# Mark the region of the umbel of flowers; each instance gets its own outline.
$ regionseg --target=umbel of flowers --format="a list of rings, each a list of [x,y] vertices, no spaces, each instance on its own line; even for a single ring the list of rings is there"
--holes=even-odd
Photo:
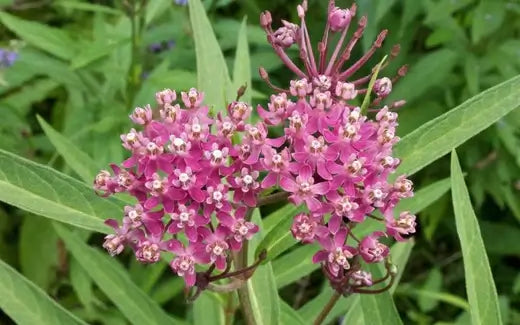
[[[406,73],[406,67],[399,69],[397,77],[376,78],[388,63],[379,64],[366,76],[354,77],[382,44],[386,35],[384,30],[366,54],[353,63],[349,62],[353,48],[361,37],[367,21],[363,16],[349,41],[346,36],[356,12],[355,4],[349,9],[336,8],[333,0],[329,2],[328,21],[315,56],[305,23],[307,5],[305,0],[298,8],[299,25],[282,20],[282,27],[273,31],[270,12],[262,13],[260,20],[269,42],[282,61],[298,77],[285,88],[272,85],[265,69],[260,69],[261,76],[275,91],[266,107],[256,107],[262,122],[253,125],[248,122],[252,109],[247,103],[233,101],[227,108],[227,113],[211,117],[207,106],[203,106],[203,94],[194,89],[182,93],[178,101],[176,92],[169,89],[156,93],[157,111],[148,106],[136,109],[130,117],[142,130],[133,129],[121,136],[122,144],[132,155],[120,165],[112,165],[113,174],[102,170],[95,179],[95,187],[103,196],[125,191],[137,199],[137,205],[127,207],[121,224],[111,219],[106,222],[115,229],[115,233],[106,237],[104,246],[112,255],[119,254],[127,245],[133,249],[138,260],[144,263],[156,263],[164,251],[175,255],[170,263],[172,270],[184,278],[187,286],[195,285],[202,291],[212,281],[245,273],[247,277],[265,255],[252,266],[231,272],[231,251],[239,251],[244,243],[258,231],[258,227],[249,221],[250,208],[279,199],[287,199],[295,205],[304,205],[306,212],[293,216],[292,235],[303,243],[318,243],[322,248],[313,258],[313,263],[320,263],[333,288],[340,294],[381,292],[392,284],[396,270],[389,260],[389,249],[381,240],[385,237],[392,237],[399,241],[415,231],[415,216],[405,211],[396,216],[394,210],[400,199],[413,196],[412,183],[402,174],[393,182],[388,181],[389,175],[394,172],[400,161],[392,155],[392,148],[399,139],[395,134],[398,114],[391,110],[403,106],[404,100],[381,105],[392,89],[392,84]],[[381,222],[380,230],[359,238],[352,229],[370,218]],[[383,263],[387,272],[381,279],[374,279],[366,267],[367,263]],[[298,46],[302,63],[300,67],[291,60],[285,51],[290,46]],[[268,138],[268,126],[283,129],[283,137]],[[329,44],[330,33],[341,33],[335,47]],[[281,191],[266,197],[259,197],[262,189]],[[394,46],[389,60],[398,54],[399,46]],[[387,280],[384,288],[369,288]],[[213,275],[214,269],[221,270],[221,274]]]
[[[351,38],[347,40],[346,36],[356,13],[356,5],[347,10],[336,7],[334,1],[329,1],[328,19],[322,39],[318,43],[315,57],[305,20],[307,5],[305,0],[298,8],[299,24],[283,21],[281,27],[273,31],[270,12],[262,13],[260,20],[268,41],[283,62],[297,76],[286,89],[272,85],[265,69],[260,69],[261,77],[278,93],[271,96],[267,109],[258,106],[258,113],[267,125],[283,126],[286,142],[279,148],[266,148],[260,161],[269,172],[262,182],[263,187],[277,186],[290,193],[289,200],[296,205],[304,204],[309,212],[295,215],[291,231],[295,238],[304,243],[317,243],[322,247],[313,258],[313,263],[321,263],[323,271],[335,290],[342,294],[379,292],[389,287],[395,275],[395,267],[389,262],[389,248],[379,240],[385,237],[392,237],[401,242],[407,234],[415,233],[415,216],[405,211],[395,217],[394,208],[401,199],[413,196],[412,182],[402,175],[390,184],[388,177],[400,163],[399,159],[392,156],[392,148],[400,139],[396,136],[397,114],[391,110],[403,106],[403,101],[380,105],[390,93],[394,82],[406,73],[406,67],[402,67],[395,78],[377,78],[377,73],[386,67],[387,63],[375,67],[367,76],[353,77],[383,44],[387,31],[382,31],[366,54],[350,63],[352,50],[362,35],[367,22],[366,16],[360,19]],[[376,231],[362,238],[355,237],[353,229],[368,218],[373,218],[380,222],[382,231]],[[367,263],[384,263],[387,273],[382,279],[374,279],[360,261]],[[302,63],[300,67],[290,59],[284,50],[297,45]],[[367,287],[391,279],[385,288],[372,290]],[[333,47],[329,42],[333,33],[339,33],[339,40]],[[365,96],[369,100],[371,95],[375,98],[361,107],[357,105]],[[390,59],[398,55],[399,47],[394,46]],[[373,112],[374,116],[368,117],[367,112]]]
[[[121,253],[125,245],[131,246],[139,262],[152,263],[159,261],[162,252],[168,251],[176,254],[170,264],[173,271],[184,278],[187,286],[193,286],[197,280],[196,265],[209,265],[209,270],[200,281],[207,283],[214,268],[229,273],[231,252],[240,250],[243,242],[251,238],[258,230],[257,226],[247,220],[247,212],[257,204],[257,195],[261,189],[259,175],[264,169],[258,159],[261,151],[272,151],[284,142],[284,138],[268,139],[265,124],[252,125],[245,122],[249,119],[252,107],[242,102],[233,102],[228,107],[227,117],[220,114],[215,119],[208,116],[208,107],[203,105],[203,94],[192,88],[187,92],[182,92],[179,102],[175,91],[167,89],[156,94],[157,112],[149,106],[136,108],[130,117],[133,122],[141,127],[141,132],[134,129],[121,136],[122,144],[132,155],[120,165],[112,165],[113,175],[105,170],[100,172],[95,179],[94,188],[105,196],[125,191],[135,197],[139,203],[133,206],[126,206],[122,224],[112,219],[106,222],[115,229],[115,234],[108,235],[103,246],[113,255]],[[233,144],[232,138],[239,135],[243,138],[240,144]]]

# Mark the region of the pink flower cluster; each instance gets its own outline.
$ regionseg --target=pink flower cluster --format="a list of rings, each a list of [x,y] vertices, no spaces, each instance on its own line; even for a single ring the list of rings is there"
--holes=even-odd
[[[162,251],[170,251],[176,255],[170,264],[172,269],[185,279],[187,286],[194,286],[196,279],[195,265],[208,264],[220,270],[226,269],[231,250],[239,251],[244,240],[248,240],[258,231],[258,227],[244,218],[248,207],[254,207],[260,190],[259,174],[263,167],[259,160],[260,152],[272,152],[284,142],[284,138],[268,139],[266,126],[262,123],[254,125],[246,123],[253,109],[247,103],[233,102],[228,106],[227,117],[220,114],[215,119],[208,117],[208,107],[202,104],[203,94],[192,88],[187,92],[182,92],[181,99],[177,104],[175,91],[167,89],[156,94],[158,110],[154,112],[150,106],[136,108],[130,117],[133,122],[143,128],[142,132],[132,129],[126,134],[121,135],[122,144],[132,155],[119,166],[112,165],[113,175],[104,169],[97,176],[93,187],[104,196],[125,191],[136,198],[138,203],[133,206],[126,206],[122,225],[111,219],[106,223],[115,229],[115,234],[107,235],[104,247],[113,255],[121,253],[126,244],[135,251],[136,258],[143,263],[154,263],[158,261]],[[242,141],[238,144],[233,144],[234,135],[241,135]]]
[[[314,263],[322,263],[323,269],[334,288],[341,292],[361,292],[374,283],[370,273],[362,270],[359,257],[367,263],[385,262],[390,250],[379,238],[391,236],[400,241],[407,235],[415,232],[415,216],[406,211],[394,218],[394,208],[401,199],[413,196],[412,182],[403,175],[398,177],[393,183],[388,183],[388,176],[394,172],[400,161],[392,155],[392,148],[400,139],[396,136],[397,114],[391,110],[404,105],[403,100],[380,107],[380,103],[390,94],[394,82],[406,73],[406,67],[399,69],[398,76],[392,79],[385,77],[376,80],[370,90],[368,84],[376,70],[357,79],[353,77],[382,44],[387,32],[383,31],[368,52],[354,63],[347,65],[352,49],[362,35],[366,24],[366,16],[361,19],[351,39],[347,43],[346,35],[356,11],[355,4],[349,9],[338,8],[330,0],[328,21],[323,38],[318,44],[319,57],[315,58],[305,22],[306,0],[298,7],[299,25],[284,21],[282,27],[275,31],[271,27],[271,14],[264,11],[260,19],[268,40],[281,59],[298,77],[285,89],[272,85],[265,70],[260,70],[261,77],[279,94],[272,95],[266,109],[258,106],[258,113],[267,125],[283,126],[287,142],[282,150],[268,149],[261,160],[269,175],[262,181],[262,186],[269,187],[277,184],[285,191],[290,192],[289,200],[296,205],[305,204],[309,212],[296,215],[291,230],[295,238],[304,243],[318,243],[322,248],[313,258]],[[359,240],[352,229],[370,217],[382,221],[385,231],[377,231]],[[285,49],[294,45],[298,46],[304,69],[300,69],[286,54]],[[342,33],[327,63],[329,32]],[[364,97],[373,94],[375,98],[363,111],[359,105]],[[397,55],[399,49],[396,45],[392,51],[391,59]],[[367,117],[367,112],[375,112],[374,118]]]

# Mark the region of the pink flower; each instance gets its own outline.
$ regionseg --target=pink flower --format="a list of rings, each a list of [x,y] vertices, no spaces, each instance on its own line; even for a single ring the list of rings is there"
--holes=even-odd
[[[187,207],[186,205],[180,204],[177,209],[177,211],[170,214],[171,219],[171,223],[168,228],[168,232],[174,234],[184,230],[188,239],[193,242],[196,242],[198,238],[198,233],[197,229],[202,226],[208,224],[210,220],[198,215],[198,206],[196,205]]]
[[[386,234],[382,232],[375,232],[370,235],[365,237],[361,242],[359,247],[359,251],[362,258],[368,263],[376,263],[382,261],[389,253],[389,248],[385,245],[379,242],[378,238]]]
[[[229,241],[232,249],[236,251],[240,250],[243,241],[251,239],[254,234],[259,230],[258,226],[250,222],[245,220],[246,208],[242,207],[237,209],[233,217],[225,213],[219,213],[218,218],[222,223],[225,226],[229,229],[231,233],[231,237]]]
[[[279,154],[275,149],[270,148],[263,151],[264,157],[261,161],[264,166],[269,172],[263,180],[261,184],[262,188],[268,188],[276,185],[279,181],[281,175],[290,176],[290,164],[291,158],[289,152],[285,147]]]
[[[170,264],[171,269],[184,279],[187,287],[192,287],[195,283],[196,279],[195,266],[196,263],[206,263],[209,261],[209,257],[205,250],[204,245],[199,243],[191,243],[185,248],[183,244],[176,240],[171,240],[168,245],[168,250],[169,250],[177,255]]]
[[[309,215],[304,213],[300,213],[295,216],[293,222],[291,229],[293,235],[296,240],[304,242],[311,242],[314,240],[318,226],[317,220]]]
[[[321,208],[321,204],[317,197],[318,196],[327,193],[330,185],[326,182],[314,184],[314,179],[312,176],[311,168],[307,165],[303,165],[300,170],[300,173],[295,180],[290,177],[284,176],[281,177],[280,186],[286,191],[292,193],[289,198],[295,205],[299,205],[304,201],[307,205],[310,211],[315,211]]]
[[[340,275],[340,271],[350,269],[349,259],[352,259],[357,252],[356,249],[345,244],[347,232],[344,228],[331,237],[320,238],[319,241],[324,249],[317,252],[313,257],[313,262],[316,263],[325,262],[328,271],[333,277],[337,277]]]
[[[195,88],[191,88],[188,92],[181,92],[181,97],[184,104],[187,108],[191,109],[198,108],[202,102],[204,98],[204,93],[198,92]]]
[[[135,108],[134,112],[130,115],[130,118],[134,123],[142,125],[149,123],[152,119],[152,111],[150,105],[147,105],[143,108],[139,107]]]
[[[415,230],[416,224],[416,216],[407,211],[400,213],[399,217],[396,221],[392,215],[386,217],[386,231],[389,235],[394,237],[397,241],[404,241],[403,235],[408,235],[416,232],[416,228]]]
[[[174,90],[168,89],[164,89],[164,90],[157,92],[155,96],[156,100],[156,101],[159,106],[166,107],[166,105],[171,105],[177,98],[176,92]]]
[[[206,228],[202,228],[205,230],[204,235],[203,234],[206,243],[205,250],[208,255],[209,253],[210,262],[215,263],[216,269],[222,270],[226,268],[227,262],[227,253],[229,250],[229,244],[227,243],[229,230],[228,228],[222,226],[218,226],[214,233],[210,231]]]

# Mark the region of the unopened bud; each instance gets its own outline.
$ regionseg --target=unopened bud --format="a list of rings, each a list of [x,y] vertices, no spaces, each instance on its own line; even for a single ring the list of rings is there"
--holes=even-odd
[[[344,30],[350,23],[352,17],[349,9],[343,9],[336,7],[329,13],[328,20],[331,30],[335,32]]]

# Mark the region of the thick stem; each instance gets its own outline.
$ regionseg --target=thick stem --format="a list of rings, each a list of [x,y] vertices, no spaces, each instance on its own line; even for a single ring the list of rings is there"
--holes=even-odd
[[[243,285],[236,290],[238,294],[241,307],[246,324],[251,325],[256,325],[256,323],[247,285]],[[248,251],[248,243],[246,240],[243,244],[242,249],[238,253],[234,255],[234,259],[235,269],[239,270],[246,267],[247,263]],[[248,209],[246,216],[246,220],[250,221],[253,209]]]
[[[341,296],[336,290],[333,295],[324,307],[314,322],[314,325],[318,325],[322,324],[325,319],[336,303],[340,297]]]

